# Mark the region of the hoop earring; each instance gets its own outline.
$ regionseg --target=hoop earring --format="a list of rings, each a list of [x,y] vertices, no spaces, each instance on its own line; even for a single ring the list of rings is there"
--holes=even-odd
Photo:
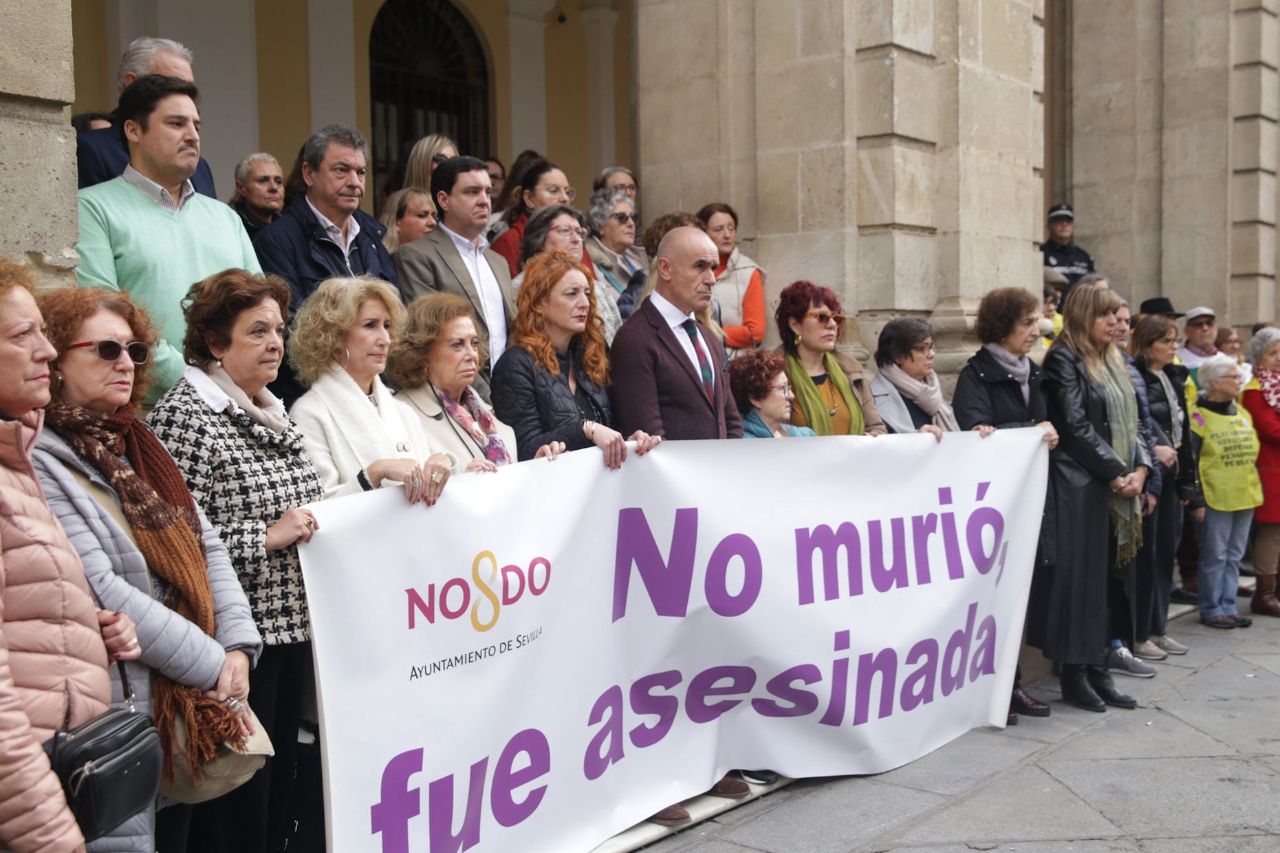
[[[350,355],[348,349],[344,347],[343,351],[346,357],[346,362],[339,361],[339,366],[346,369],[349,364],[350,360]]]

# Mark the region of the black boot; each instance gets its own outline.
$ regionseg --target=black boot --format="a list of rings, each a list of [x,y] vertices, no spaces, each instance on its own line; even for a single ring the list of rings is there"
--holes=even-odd
[[[1121,692],[1116,686],[1111,676],[1103,666],[1091,665],[1086,668],[1087,682],[1096,694],[1106,705],[1127,709],[1136,709],[1137,703],[1134,698]]]
[[[1060,682],[1063,698],[1067,703],[1082,709],[1095,712],[1105,712],[1106,704],[1092,688],[1086,676],[1085,666],[1078,664],[1063,664],[1061,669]]]

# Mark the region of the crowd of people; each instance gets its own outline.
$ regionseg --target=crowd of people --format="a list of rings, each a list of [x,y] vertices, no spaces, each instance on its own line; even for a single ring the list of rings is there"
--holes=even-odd
[[[79,850],[84,843],[40,746],[50,735],[126,701],[111,659],[126,661],[139,697],[150,706],[168,754],[179,718],[196,748],[236,742],[255,722],[269,732],[276,754],[247,785],[196,806],[163,802],[88,846],[102,851],[256,851],[317,848],[319,787],[303,759],[316,734],[310,637],[297,546],[323,534],[307,504],[395,485],[410,503],[435,506],[453,478],[593,447],[615,469],[671,440],[856,436],[1038,428],[1050,449],[1050,480],[1026,621],[1028,640],[1059,666],[1064,700],[1088,711],[1135,707],[1111,675],[1154,676],[1153,662],[1188,650],[1166,632],[1170,599],[1193,594],[1204,624],[1230,630],[1251,624],[1237,609],[1238,568],[1256,525],[1254,613],[1277,616],[1276,565],[1280,557],[1280,329],[1259,328],[1246,346],[1205,307],[1178,314],[1166,298],[1147,300],[1136,316],[1071,240],[1072,209],[1050,209],[1045,301],[1020,286],[993,290],[980,301],[975,331],[982,344],[960,374],[950,401],[934,368],[934,331],[924,319],[892,319],[878,333],[874,376],[839,346],[850,318],[832,288],[801,279],[783,287],[770,319],[780,345],[769,349],[764,269],[737,246],[738,213],[726,202],[654,217],[641,234],[637,175],[622,165],[602,171],[582,213],[562,168],[527,151],[506,171],[495,157],[470,157],[439,133],[414,144],[375,217],[364,212],[368,151],[356,129],[332,124],[311,134],[287,177],[275,156],[252,152],[236,167],[234,197],[218,202],[199,144],[200,119],[189,51],[171,40],[135,40],[120,65],[121,98],[108,127],[80,132],[80,286],[37,294],[23,266],[0,259],[1,575],[0,602],[0,847],[16,850]],[[723,777],[710,793],[739,798],[777,774],[747,769]],[[1051,712],[1015,680],[1008,721]],[[668,826],[690,820],[678,803],[650,818]]]

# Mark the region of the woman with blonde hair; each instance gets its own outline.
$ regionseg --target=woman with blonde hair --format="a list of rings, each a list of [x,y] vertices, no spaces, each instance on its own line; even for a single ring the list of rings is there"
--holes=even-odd
[[[406,163],[403,188],[429,191],[431,178],[431,174],[439,164],[450,158],[458,156],[459,152],[456,143],[445,134],[435,133],[424,137],[414,144]]]
[[[574,258],[560,251],[548,251],[536,256],[528,263],[518,299],[518,310],[508,347],[494,368],[492,397],[497,416],[515,430],[520,460],[532,458],[548,442],[562,442],[569,451],[597,445],[602,450],[607,467],[618,468],[627,456],[626,441],[637,442],[636,455],[643,455],[661,440],[638,430],[626,439],[612,425],[614,421],[608,394],[609,368],[602,324],[597,314],[595,293],[589,271]]]
[[[438,223],[436,207],[428,191],[418,188],[406,187],[391,194],[385,202],[379,221],[387,228],[382,243],[393,257],[400,247],[434,230]]]
[[[1045,358],[1043,370],[1049,417],[1061,440],[1050,456],[1050,468],[1056,549],[1054,570],[1033,594],[1046,596],[1046,617],[1042,623],[1029,625],[1028,641],[1042,649],[1047,657],[1060,663],[1062,694],[1067,703],[1099,713],[1108,706],[1134,708],[1137,702],[1117,689],[1106,667],[1110,631],[1107,607],[1116,575],[1126,576],[1142,541],[1142,519],[1139,498],[1152,463],[1139,436],[1139,418],[1135,391],[1120,353],[1113,343],[1121,300],[1112,290],[1084,283],[1073,288],[1063,307],[1064,327]]]
[[[337,278],[324,281],[296,314],[289,341],[289,358],[301,382],[310,389],[295,403],[290,413],[303,435],[305,447],[317,471],[326,498],[379,488],[389,483],[403,483],[408,501],[435,505],[455,464],[451,454],[433,452],[413,410],[394,398],[379,377],[386,367],[388,353],[405,324],[405,312],[395,288],[385,282],[369,278]]]

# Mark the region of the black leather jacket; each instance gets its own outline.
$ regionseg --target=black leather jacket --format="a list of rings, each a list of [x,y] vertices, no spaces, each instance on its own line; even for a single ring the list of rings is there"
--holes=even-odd
[[[593,446],[583,433],[583,420],[592,420],[613,428],[613,419],[607,392],[585,376],[580,366],[580,348],[575,344],[567,354],[560,354],[561,373],[554,375],[536,363],[528,351],[520,347],[509,347],[498,360],[492,375],[492,403],[498,419],[512,427],[517,437],[518,459],[532,459],[541,446],[552,441],[563,441],[568,451]],[[583,412],[569,386],[567,373],[572,368],[579,390],[587,395],[596,411]]]

